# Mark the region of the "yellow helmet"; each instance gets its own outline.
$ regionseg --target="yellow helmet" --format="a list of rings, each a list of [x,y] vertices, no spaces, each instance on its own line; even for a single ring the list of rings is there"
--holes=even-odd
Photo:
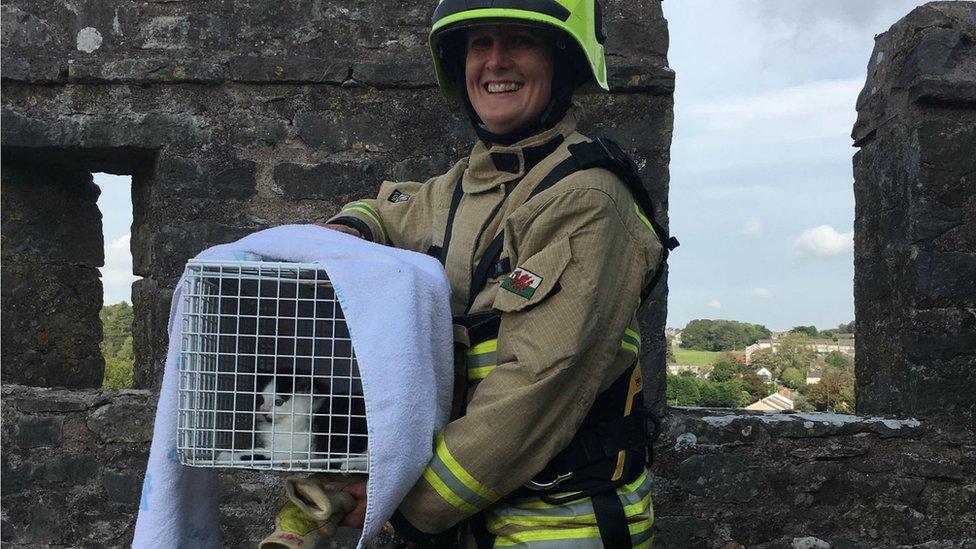
[[[445,59],[451,52],[445,51],[451,44],[444,39],[454,30],[488,24],[522,24],[550,29],[570,38],[570,42],[576,46],[577,55],[587,66],[578,76],[575,85],[594,84],[604,90],[608,90],[604,49],[605,37],[602,30],[602,15],[599,0],[441,0],[433,14],[429,42],[437,80],[442,93],[449,98],[457,98],[459,93],[457,80]]]

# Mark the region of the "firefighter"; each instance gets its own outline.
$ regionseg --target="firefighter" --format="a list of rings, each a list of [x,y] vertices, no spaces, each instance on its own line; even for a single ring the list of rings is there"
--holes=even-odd
[[[460,412],[436,437],[433,458],[392,519],[400,534],[423,545],[497,547],[650,547],[653,521],[640,374],[637,309],[656,279],[669,239],[650,217],[650,202],[631,161],[610,141],[589,139],[575,130],[581,113],[572,103],[573,93],[583,85],[607,90],[600,6],[595,0],[511,0],[498,7],[462,0],[442,0],[434,13],[429,40],[439,87],[467,113],[478,137],[469,156],[427,182],[383,182],[377,197],[348,203],[326,226],[376,242],[429,254],[442,261],[452,288],[451,302],[457,342],[462,348]],[[362,527],[366,491],[362,484],[346,488],[361,503],[344,524]]]

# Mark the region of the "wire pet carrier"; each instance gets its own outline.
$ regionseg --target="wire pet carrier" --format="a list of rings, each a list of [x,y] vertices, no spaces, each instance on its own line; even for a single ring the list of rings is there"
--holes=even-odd
[[[318,265],[263,262],[208,262],[191,260],[186,267],[180,367],[178,446],[181,463],[192,466],[333,472],[367,472],[365,400],[355,354],[342,311],[326,274]]]

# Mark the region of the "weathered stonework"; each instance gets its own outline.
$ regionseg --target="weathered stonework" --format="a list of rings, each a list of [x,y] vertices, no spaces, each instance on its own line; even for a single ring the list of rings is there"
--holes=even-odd
[[[857,407],[858,413],[915,416],[946,415],[951,420],[976,424],[976,175],[976,5],[972,2],[935,2],[919,8],[878,38],[868,69],[868,80],[858,100],[858,119],[852,134],[859,149],[854,162],[856,208],[855,231],[855,297],[858,352],[856,363]]]
[[[945,547],[976,547],[976,441],[973,431],[915,420],[898,420],[825,414],[773,414],[670,408],[656,452],[654,488],[656,547],[757,548]],[[40,544],[124,547],[131,540],[152,428],[152,394],[147,391],[69,391],[7,385],[3,387],[2,478],[4,497],[3,542],[12,545]],[[274,513],[283,502],[280,474],[238,471],[221,473],[221,528],[225,547],[252,547],[268,533]],[[357,532],[342,530],[336,547],[353,548]],[[393,547],[387,537],[373,547]]]
[[[475,138],[465,117],[437,91],[426,42],[433,2],[415,1],[404,4],[241,1],[69,3],[59,0],[12,0],[3,4],[2,142],[5,161],[25,157],[68,165],[74,170],[133,174],[134,219],[132,241],[135,274],[144,277],[135,290],[137,386],[158,388],[166,339],[164,315],[174,284],[186,260],[203,249],[269,226],[325,220],[350,198],[373,195],[383,179],[428,179],[468,152]],[[656,215],[666,226],[669,147],[671,138],[673,74],[666,63],[667,29],[658,0],[614,0],[605,6],[612,93],[579,98],[586,112],[586,131],[614,137],[635,154],[656,203]],[[663,364],[666,285],[661,285],[643,314],[645,364]],[[4,347],[4,380],[32,384],[58,384],[17,375],[26,347]],[[663,369],[648,369],[649,399],[663,410]],[[93,307],[101,302],[95,290],[84,295]],[[45,321],[32,309],[14,314]],[[92,243],[100,230],[88,227]]]
[[[218,0],[96,3],[12,0],[2,5],[3,269],[2,542],[13,547],[62,546],[125,547],[131,540],[149,446],[172,287],[186,259],[202,249],[272,225],[325,219],[349,198],[374,192],[382,178],[420,179],[439,172],[466,152],[473,138],[465,120],[436,93],[423,38],[432,4],[353,4]],[[806,414],[793,415],[669,409],[656,450],[654,490],[657,546],[719,548],[976,547],[976,447],[973,429],[973,218],[973,31],[976,9],[972,2],[937,3],[918,9],[879,38],[858,121],[856,274],[859,411],[921,420]],[[612,95],[583,97],[591,132],[619,139],[637,157],[662,222],[666,222],[673,74],[666,68],[667,30],[656,0],[607,2]],[[133,174],[135,273],[145,277],[134,285],[137,384],[147,390],[113,392],[38,388],[24,385],[94,386],[101,377],[97,317],[102,243],[90,171]],[[266,534],[282,498],[279,475],[255,472],[221,472],[221,529],[227,547],[252,546]],[[666,288],[660,287],[645,310],[642,326],[649,402],[662,409],[663,357]],[[335,547],[352,547],[356,532],[342,530]]]

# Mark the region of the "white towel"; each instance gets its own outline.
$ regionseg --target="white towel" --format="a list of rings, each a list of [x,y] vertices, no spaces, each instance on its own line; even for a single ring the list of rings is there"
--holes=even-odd
[[[432,437],[449,419],[453,382],[453,358],[449,284],[440,263],[428,256],[374,244],[334,231],[313,226],[289,225],[255,233],[234,243],[213,247],[199,254],[196,259],[210,260],[257,259],[320,264],[332,282],[346,318],[362,376],[369,440],[369,476],[365,525],[359,547],[378,533],[432,458]],[[181,320],[182,316],[181,279],[173,299],[169,327],[170,340],[133,548],[185,547],[206,548],[220,546],[216,471],[180,466],[176,450],[176,434]]]

